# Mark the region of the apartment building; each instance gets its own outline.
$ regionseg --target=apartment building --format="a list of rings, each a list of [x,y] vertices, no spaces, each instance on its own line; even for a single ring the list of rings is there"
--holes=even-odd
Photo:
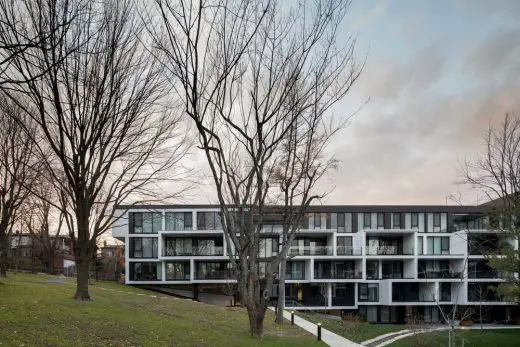
[[[506,243],[518,249],[518,241],[506,238],[501,229],[508,227],[508,220],[489,220],[486,206],[310,206],[305,222],[290,247],[286,275],[285,307],[296,310],[338,310],[363,313],[370,322],[386,322],[403,323],[414,315],[428,322],[442,321],[442,314],[456,307],[459,312],[483,312],[482,320],[494,322],[520,316],[518,306],[501,300],[491,288],[501,281],[500,274],[488,267],[484,254],[501,249]],[[232,282],[228,254],[234,250],[227,245],[220,222],[218,205],[156,205],[150,206],[116,207],[121,217],[114,225],[112,235],[125,243],[125,283],[136,285],[147,285],[204,289],[223,287]],[[280,227],[274,218],[265,228],[265,235],[261,240],[260,257],[269,257],[278,252]]]

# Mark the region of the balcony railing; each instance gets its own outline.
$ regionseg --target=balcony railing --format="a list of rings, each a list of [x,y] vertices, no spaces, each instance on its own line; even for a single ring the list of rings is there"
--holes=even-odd
[[[195,275],[195,279],[198,280],[220,280],[233,279],[232,272],[229,270],[214,270],[216,271],[206,272],[208,273],[196,272]]]
[[[314,247],[306,246],[304,247],[293,247],[289,248],[289,253],[288,251],[289,256],[297,256],[318,255],[333,255],[333,247],[331,246],[316,246]]]
[[[398,295],[400,296],[393,297],[392,300],[394,302],[432,302],[436,301],[432,297],[428,296],[424,296],[408,295],[404,296]]]
[[[317,279],[361,279],[362,277],[362,271],[347,270],[345,271],[331,271],[319,272],[315,272],[314,278]]]
[[[216,247],[195,247],[179,249],[171,248],[165,248],[163,251],[163,256],[219,256],[223,255],[224,248],[221,245]]]
[[[337,246],[337,255],[340,256],[350,255],[354,255],[359,256],[357,255],[362,255],[362,249],[361,247],[357,248],[355,248],[351,246]]]
[[[300,272],[286,272],[285,280],[305,280],[305,274]]]
[[[402,279],[403,277],[403,273],[383,273],[382,275],[382,279]],[[367,276],[368,278],[368,275]]]
[[[402,247],[398,246],[382,246],[378,247],[366,247],[366,254],[369,255],[413,255],[413,249],[409,250],[404,250]]]
[[[469,271],[468,274],[468,278],[477,279],[498,279],[503,277],[500,271],[488,270],[486,271]]]
[[[440,279],[444,278],[453,279],[462,278],[462,272],[458,272],[446,270],[429,270],[423,271],[419,270],[419,278]]]

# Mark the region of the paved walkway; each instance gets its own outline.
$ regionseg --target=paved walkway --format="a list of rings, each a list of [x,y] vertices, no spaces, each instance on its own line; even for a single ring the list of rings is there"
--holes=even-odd
[[[356,342],[351,341],[328,330],[322,328],[322,341],[328,345],[332,347],[364,347]],[[294,323],[298,326],[316,336],[317,334],[317,325],[295,315],[294,318]],[[284,310],[284,318],[290,321],[291,319],[291,314],[287,311]],[[273,311],[274,311],[274,308],[269,308]]]

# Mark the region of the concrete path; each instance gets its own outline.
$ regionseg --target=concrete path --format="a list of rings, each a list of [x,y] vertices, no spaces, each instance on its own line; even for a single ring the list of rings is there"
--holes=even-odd
[[[322,341],[328,345],[332,347],[362,347],[362,345],[349,340],[330,331],[322,328]],[[294,323],[298,326],[316,336],[317,336],[317,325],[295,315],[294,318]],[[291,314],[287,311],[284,310],[284,318],[290,321],[291,319]],[[274,308],[269,308],[273,311],[274,311]]]

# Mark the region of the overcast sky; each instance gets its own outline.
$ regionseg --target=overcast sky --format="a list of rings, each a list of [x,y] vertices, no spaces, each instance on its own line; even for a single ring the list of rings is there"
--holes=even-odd
[[[343,32],[356,35],[358,39],[357,54],[361,60],[367,55],[365,70],[353,91],[334,111],[336,115],[348,115],[370,99],[332,145],[330,149],[341,162],[341,168],[320,185],[332,191],[322,203],[333,204],[445,204],[449,195],[463,191],[465,203],[476,202],[477,195],[458,186],[457,164],[483,150],[482,136],[490,124],[500,123],[505,111],[520,110],[520,1],[482,0],[465,1],[449,0],[392,0],[354,0]],[[188,201],[204,203],[213,202],[205,186]]]

